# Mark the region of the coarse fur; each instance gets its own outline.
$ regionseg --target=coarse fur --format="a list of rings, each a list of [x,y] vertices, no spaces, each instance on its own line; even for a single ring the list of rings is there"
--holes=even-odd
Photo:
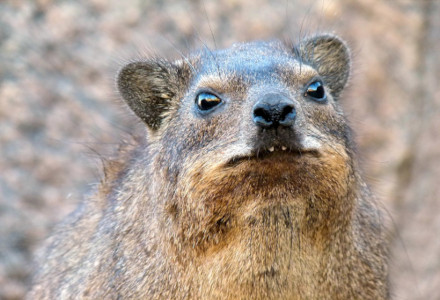
[[[226,50],[202,51],[176,62],[154,59],[131,63],[121,69],[118,78],[118,87],[124,100],[147,127],[147,139],[121,149],[119,158],[108,165],[105,178],[95,195],[88,199],[58,227],[41,256],[29,299],[367,299],[388,299],[387,238],[381,211],[360,175],[355,157],[353,139],[339,103],[339,98],[350,74],[350,53],[345,43],[336,36],[325,34],[306,38],[294,46],[275,41],[237,44]],[[267,94],[288,98],[297,113],[293,125],[274,129],[261,129],[252,117],[255,104]],[[199,110],[196,101],[200,92],[210,92],[222,102],[209,112]],[[325,101],[319,102],[306,95],[307,87],[313,80],[322,80],[327,97]]]

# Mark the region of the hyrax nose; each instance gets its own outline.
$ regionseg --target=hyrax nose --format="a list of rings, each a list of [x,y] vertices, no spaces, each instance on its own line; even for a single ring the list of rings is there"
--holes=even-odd
[[[296,111],[292,100],[285,96],[277,93],[271,93],[264,96],[254,105],[253,110],[253,120],[256,125],[262,128],[268,129],[271,128],[276,128],[279,126],[287,127],[293,125],[296,115]]]

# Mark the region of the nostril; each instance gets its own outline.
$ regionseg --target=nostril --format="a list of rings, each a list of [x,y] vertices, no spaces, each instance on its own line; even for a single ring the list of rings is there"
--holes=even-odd
[[[280,120],[282,121],[283,120],[291,113],[292,113],[294,109],[293,106],[288,106],[290,105],[286,106],[285,106],[282,111]]]
[[[296,115],[296,111],[293,105],[285,105],[282,110],[279,121],[280,125],[284,126],[288,126],[292,125],[295,119]]]
[[[256,108],[254,112],[254,117],[260,117],[262,118],[266,121],[271,121],[271,117],[269,112],[265,109],[260,107],[261,108]]]
[[[273,123],[271,114],[269,109],[264,107],[265,106],[260,106],[255,108],[253,114],[254,114],[253,118],[255,123],[260,126],[265,127],[270,127]]]

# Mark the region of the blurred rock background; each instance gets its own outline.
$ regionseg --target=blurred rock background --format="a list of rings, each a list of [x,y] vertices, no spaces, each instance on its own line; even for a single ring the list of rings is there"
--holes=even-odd
[[[353,49],[354,73],[343,101],[348,116],[356,132],[360,155],[368,180],[392,217],[393,240],[391,277],[394,299],[440,299],[440,34],[440,0],[398,0],[394,1],[364,0],[355,1],[343,0],[224,0],[148,1],[134,0],[64,0],[2,0],[0,4],[0,299],[22,299],[29,284],[32,255],[55,223],[72,210],[85,193],[90,193],[100,177],[100,162],[95,153],[109,154],[126,132],[137,132],[141,126],[118,98],[113,81],[116,70],[127,60],[141,56],[158,54],[174,58],[197,47],[225,47],[236,41],[277,38],[297,41],[299,37],[318,31],[334,31],[347,40]]]

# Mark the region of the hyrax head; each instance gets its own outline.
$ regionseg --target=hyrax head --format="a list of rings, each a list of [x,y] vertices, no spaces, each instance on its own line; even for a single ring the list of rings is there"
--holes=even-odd
[[[350,133],[338,104],[338,98],[346,83],[350,70],[350,58],[349,51],[344,42],[332,35],[321,35],[303,40],[295,46],[288,46],[280,42],[260,42],[237,44],[226,50],[202,51],[175,62],[160,60],[147,60],[128,64],[119,72],[118,87],[123,97],[130,107],[145,123],[149,129],[150,155],[157,163],[163,178],[182,187],[186,192],[213,197],[230,192],[271,195],[271,189],[278,195],[304,194],[305,190],[317,193],[331,194],[350,171]],[[312,189],[313,184],[321,187]]]

